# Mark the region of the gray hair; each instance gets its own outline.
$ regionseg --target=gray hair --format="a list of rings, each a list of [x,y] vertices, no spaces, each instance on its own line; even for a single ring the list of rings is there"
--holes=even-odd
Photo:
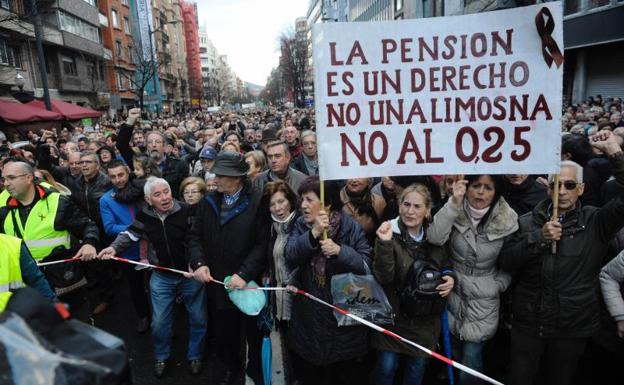
[[[573,161],[567,160],[560,162],[560,168],[569,167],[571,167],[575,169],[576,175],[576,179],[575,177],[576,182],[581,183],[583,183],[583,168],[577,163]],[[550,174],[549,178],[549,182],[551,182],[554,180],[554,176]]]
[[[32,165],[26,162],[20,161],[16,161],[18,162],[13,162],[17,165],[22,169],[22,171],[28,174],[30,174],[34,176],[35,169],[34,168]],[[11,162],[6,162],[9,163]]]
[[[94,152],[87,151],[82,153],[81,154],[81,158],[86,157],[92,157],[99,168],[100,164],[100,160],[98,154]]]
[[[165,179],[157,177],[151,176],[147,179],[147,180],[144,186],[144,195],[146,196],[150,196],[153,188],[160,185],[164,185],[168,187],[170,190],[170,186],[169,184]]]
[[[316,133],[314,131],[310,130],[304,130],[301,134],[300,136],[301,138],[302,139],[307,136],[315,136],[316,138]]]

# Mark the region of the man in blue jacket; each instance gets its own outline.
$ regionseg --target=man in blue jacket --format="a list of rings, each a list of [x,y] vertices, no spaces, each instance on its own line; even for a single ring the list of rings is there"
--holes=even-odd
[[[106,235],[114,239],[120,233],[125,230],[134,220],[136,213],[143,201],[143,194],[142,187],[135,181],[130,179],[130,170],[121,160],[112,160],[107,171],[113,187],[100,198],[100,213]],[[133,304],[139,320],[136,329],[137,333],[145,333],[149,328],[150,324],[149,315],[150,311],[145,289],[145,270],[139,270],[133,265],[122,265],[128,281]],[[136,261],[140,260],[140,243],[134,243],[119,256]]]

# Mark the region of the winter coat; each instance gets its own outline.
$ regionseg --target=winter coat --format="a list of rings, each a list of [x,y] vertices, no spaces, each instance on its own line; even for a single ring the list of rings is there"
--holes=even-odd
[[[84,176],[81,176],[75,180],[73,186],[69,186],[72,191],[71,197],[91,220],[97,223],[102,234],[104,230],[100,213],[100,209],[99,200],[106,192],[112,188],[112,185],[108,177],[100,171],[94,179],[88,182],[86,181]]]
[[[187,271],[189,263],[185,257],[187,254],[185,244],[185,238],[191,223],[192,213],[191,207],[175,200],[173,207],[166,216],[159,215],[151,206],[145,205],[138,212],[132,224],[118,235],[111,245],[118,252],[123,252],[143,239],[147,241],[147,257],[151,264]],[[164,274],[175,274],[166,272]]]
[[[498,265],[505,271],[514,273],[513,316],[513,327],[525,334],[549,338],[584,338],[592,335],[600,328],[599,283],[598,277],[611,240],[624,225],[624,202],[622,194],[617,199],[612,200],[600,209],[589,206],[582,206],[578,201],[576,208],[566,213],[561,220],[562,238],[557,243],[556,254],[552,254],[551,243],[546,241],[542,232],[543,225],[550,220],[551,199],[542,202],[532,213],[519,218],[520,231],[506,240]],[[624,154],[620,153],[611,160],[616,179],[624,187]]]
[[[227,217],[221,220],[221,208],[224,194],[216,192],[208,195],[197,205],[192,227],[188,233],[187,240],[190,265],[193,271],[205,264],[209,267],[212,277],[221,281],[227,276],[237,274],[246,281],[253,280],[260,285],[263,272],[267,269],[267,251],[269,236],[268,219],[262,216],[263,211],[259,210],[261,198],[261,193],[246,181],[237,201]],[[223,288],[216,285],[208,285],[208,292],[213,304],[219,309],[235,309]]]
[[[118,191],[114,188],[105,193],[100,200],[100,214],[102,219],[104,230],[107,236],[113,239],[120,233],[126,230],[134,220],[138,208],[140,211],[141,205],[135,204],[127,204],[116,201],[114,195]],[[127,248],[121,255],[121,257],[138,261],[140,256],[139,244],[135,243]]]
[[[624,297],[623,299],[620,285],[624,282],[624,250],[618,254],[618,256],[602,268],[599,276],[603,299],[610,314],[615,321],[624,321]]]
[[[297,270],[293,270],[288,266],[285,256],[286,243],[296,221],[300,215],[299,211],[294,211],[286,221],[280,223],[273,220],[270,226],[270,238],[267,252],[269,265],[269,274],[270,286],[276,286],[297,285],[294,278]],[[290,320],[292,305],[292,295],[281,291],[276,291],[271,294],[271,303],[274,316],[279,320]]]
[[[306,165],[305,159],[304,158],[305,154],[301,153],[300,155],[293,159],[291,166],[293,168],[308,176],[314,175],[318,175],[318,168],[315,169],[317,170],[310,170]]]
[[[162,173],[162,178],[166,180],[169,184],[174,198],[179,199],[180,197],[180,185],[183,180],[189,175],[189,166],[185,161],[168,156],[163,161],[159,166]]]
[[[393,235],[392,240],[386,241],[376,238],[375,249],[375,256],[373,264],[373,272],[377,280],[383,287],[385,293],[395,313],[395,321],[393,325],[386,326],[387,329],[421,345],[433,350],[437,344],[441,328],[440,315],[433,315],[414,318],[410,318],[402,313],[399,294],[404,286],[410,267],[415,259],[425,259],[442,271],[456,279],[451,267],[451,261],[444,248],[430,244],[425,241],[419,243],[413,249],[408,241],[409,235],[400,219],[396,218],[390,222],[392,227]],[[379,333],[373,333],[371,337],[371,344],[377,350],[393,352],[412,356],[427,357],[428,355],[415,348]]]
[[[503,195],[510,206],[519,216],[532,211],[539,203],[548,197],[548,195],[546,187],[539,183],[533,178],[533,177],[529,176],[518,186],[514,186],[507,182],[506,190]]]
[[[443,246],[448,240],[454,269],[458,278],[448,299],[449,325],[451,332],[460,339],[471,342],[480,342],[490,339],[496,332],[499,320],[500,294],[510,285],[511,276],[497,269],[497,262],[505,237],[516,231],[518,227],[516,214],[502,197],[492,206],[484,222],[475,227],[472,223],[467,210],[467,199],[464,200],[464,208],[457,208],[450,199],[434,217],[433,222],[429,227],[427,237],[430,243]]]
[[[288,338],[289,346],[305,361],[319,366],[352,359],[363,356],[367,352],[368,330],[362,326],[338,326],[335,316],[330,308],[297,295],[293,300],[292,312]],[[314,280],[314,270],[311,262],[320,252],[318,241],[311,236],[310,230],[302,217],[298,219],[287,243],[286,250],[286,260],[292,268],[299,268],[298,280],[299,288],[325,301],[332,303],[331,288],[331,276],[344,273],[366,274],[365,263],[370,263],[371,249],[360,226],[348,216],[342,215],[340,227],[334,240],[341,248],[339,255],[326,260],[326,284],[321,288]]]

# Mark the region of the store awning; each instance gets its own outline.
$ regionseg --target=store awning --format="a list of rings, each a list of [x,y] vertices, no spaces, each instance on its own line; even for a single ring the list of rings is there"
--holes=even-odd
[[[15,100],[0,99],[0,118],[9,124],[25,123],[30,122],[47,121],[62,120],[63,116],[57,112],[46,110],[30,104],[23,104]]]
[[[102,112],[86,108],[73,104],[65,102],[61,100],[56,99],[52,99],[51,102],[52,111],[59,113],[67,120],[77,120],[85,118],[94,118],[99,117],[103,114]],[[34,106],[41,108],[45,110],[45,103],[41,100],[35,100],[26,104]]]

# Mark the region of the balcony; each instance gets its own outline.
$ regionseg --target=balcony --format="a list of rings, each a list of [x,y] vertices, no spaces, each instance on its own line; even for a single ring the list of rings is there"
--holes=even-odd
[[[99,18],[100,26],[107,27],[109,26],[109,24],[107,16],[101,13],[99,13]]]

